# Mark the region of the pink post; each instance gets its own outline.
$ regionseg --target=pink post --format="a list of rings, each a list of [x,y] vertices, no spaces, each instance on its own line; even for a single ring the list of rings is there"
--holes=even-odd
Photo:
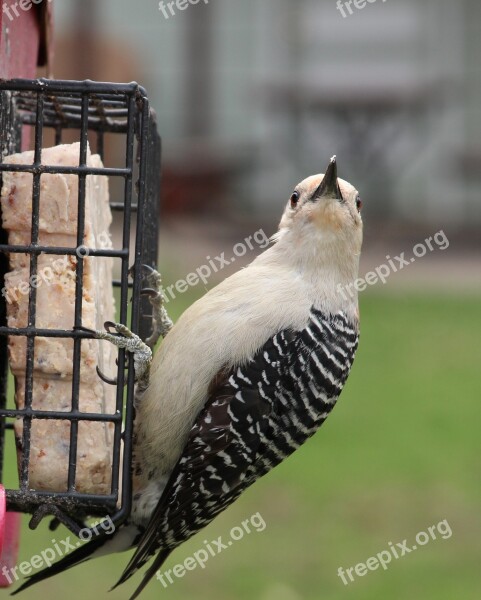
[[[21,518],[20,513],[10,512],[6,512],[6,496],[4,486],[0,484],[0,587],[4,588],[10,586],[12,582],[5,574],[6,571],[10,571],[16,566],[18,554]]]

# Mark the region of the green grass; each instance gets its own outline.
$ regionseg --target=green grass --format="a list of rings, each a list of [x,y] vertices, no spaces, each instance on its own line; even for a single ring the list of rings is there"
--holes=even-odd
[[[214,523],[175,552],[164,568],[168,569],[204,546],[203,541],[229,536],[230,529],[259,511],[267,524],[265,531],[248,535],[208,562],[204,570],[197,568],[165,590],[155,579],[145,593],[146,600],[155,598],[211,600],[212,596],[226,600],[255,599],[266,600],[422,599],[451,600],[455,597],[467,600],[481,597],[481,545],[479,427],[481,413],[480,340],[480,297],[449,297],[364,295],[361,299],[362,327],[361,343],[353,370],[339,404],[320,432],[290,459],[250,489]],[[27,600],[43,595],[53,599],[75,600],[90,595],[103,597],[126,563],[128,555],[118,555],[80,566],[22,595]],[[412,546],[416,533],[447,518],[453,533],[451,539],[439,539],[392,563],[389,569],[371,572],[345,587],[337,575],[337,567],[349,568],[406,538]],[[20,559],[26,560],[51,543],[52,535],[43,524],[37,531],[23,530]],[[127,598],[141,577],[108,595],[113,600]],[[180,312],[192,298],[184,296],[168,307],[173,314]],[[58,540],[68,534],[57,530],[54,537]]]

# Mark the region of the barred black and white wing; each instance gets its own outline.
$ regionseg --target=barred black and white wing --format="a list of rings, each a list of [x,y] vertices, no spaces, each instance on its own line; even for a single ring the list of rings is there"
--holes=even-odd
[[[328,416],[341,392],[350,370],[358,344],[358,329],[342,312],[327,316],[312,308],[307,327],[301,331],[283,330],[270,339],[245,366],[232,369],[216,385],[192,428],[188,440],[136,551],[119,582],[123,582],[160,550],[157,558],[147,572],[134,597],[140,592],[171,551],[206,525],[229,505],[250,485],[291,454],[311,436]]]

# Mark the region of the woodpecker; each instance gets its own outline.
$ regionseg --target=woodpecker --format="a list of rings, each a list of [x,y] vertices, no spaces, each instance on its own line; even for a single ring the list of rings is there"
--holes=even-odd
[[[131,600],[137,597],[173,550],[213,520],[215,516],[232,504],[244,490],[290,455],[318,430],[333,408],[349,374],[358,345],[359,316],[357,295],[351,283],[357,279],[362,239],[361,201],[357,189],[337,176],[337,162],[333,156],[325,174],[312,176],[301,182],[291,194],[271,246],[245,268],[230,276],[187,309],[173,327],[162,305],[161,290],[151,290],[153,306],[157,308],[156,335],[166,335],[152,360],[149,347],[123,325],[108,324],[109,331],[95,334],[134,353],[137,383],[135,407],[133,474],[133,508],[128,521],[111,538],[99,536],[25,582],[19,590],[95,556],[135,547],[135,551],[116,586],[124,582],[154,557]],[[160,288],[160,278],[154,270],[149,277],[155,287]]]

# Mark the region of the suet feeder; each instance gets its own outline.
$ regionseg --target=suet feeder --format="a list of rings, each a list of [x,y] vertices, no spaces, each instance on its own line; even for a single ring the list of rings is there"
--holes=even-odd
[[[36,290],[31,285],[28,294],[28,322],[26,327],[16,328],[7,326],[6,299],[0,296],[0,481],[2,481],[6,445],[14,444],[13,427],[15,420],[23,419],[22,448],[17,488],[5,490],[6,510],[31,514],[30,526],[33,530],[45,516],[53,516],[52,527],[62,523],[77,535],[89,516],[110,517],[116,527],[128,517],[131,507],[131,475],[134,381],[133,361],[119,350],[116,390],[116,409],[114,413],[84,413],[79,409],[80,352],[81,340],[92,336],[80,329],[82,322],[83,258],[77,253],[78,247],[43,246],[39,242],[40,181],[44,174],[68,173],[79,179],[77,238],[83,240],[85,201],[85,180],[88,175],[106,175],[116,192],[110,198],[110,208],[120,214],[122,240],[119,248],[89,249],[88,255],[93,260],[99,257],[112,257],[120,261],[120,278],[113,283],[118,287],[118,320],[144,339],[150,335],[152,327],[151,307],[147,299],[141,297],[142,265],[155,266],[157,261],[158,216],[160,187],[160,142],[155,117],[144,89],[135,83],[123,84],[77,81],[14,79],[0,82],[0,173],[24,171],[33,175],[31,243],[26,245],[9,245],[6,231],[0,230],[0,288],[4,287],[5,275],[9,267],[9,258],[14,252],[29,255],[30,276],[36,276],[37,258],[45,253],[75,257],[75,321],[71,329],[41,329],[36,327]],[[32,393],[35,338],[71,338],[73,345],[71,410],[39,410],[32,407]],[[29,484],[29,461],[32,422],[38,419],[68,420],[70,427],[66,491],[33,490]],[[75,488],[79,426],[82,421],[113,423],[111,474],[110,491],[105,494],[80,493]],[[23,409],[8,404],[10,381],[8,377],[8,336],[24,336],[26,347],[25,400]],[[42,164],[41,155],[46,137],[51,137],[56,146],[66,139],[80,143],[80,159],[77,167]],[[94,168],[86,163],[87,144],[104,159],[106,135],[123,157],[120,165]],[[21,144],[30,134],[32,138],[33,164],[9,164],[2,161],[5,157],[22,149]]]

